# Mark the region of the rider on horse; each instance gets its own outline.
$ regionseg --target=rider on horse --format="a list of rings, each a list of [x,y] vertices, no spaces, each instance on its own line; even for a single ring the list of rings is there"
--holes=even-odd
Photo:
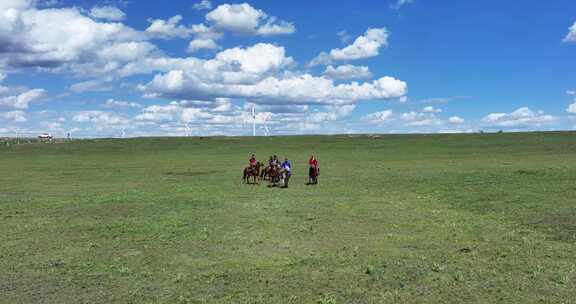
[[[281,165],[282,170],[284,170],[288,176],[289,175],[291,174],[291,162],[287,159],[289,158],[285,158],[284,162]]]
[[[255,168],[257,164],[257,160],[256,159],[255,154],[252,154],[250,159],[249,160],[249,165],[251,168]]]
[[[309,183],[317,183],[317,176],[319,176],[319,170],[320,172],[318,161],[313,154],[310,158],[309,161]]]
[[[318,161],[315,157],[314,155],[311,155],[309,162],[310,168],[313,169],[311,168],[315,169],[319,169]]]

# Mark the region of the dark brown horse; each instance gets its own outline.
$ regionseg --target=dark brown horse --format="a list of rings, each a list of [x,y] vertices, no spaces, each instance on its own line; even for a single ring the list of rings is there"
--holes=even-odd
[[[268,174],[270,182],[270,186],[275,187],[280,182],[281,176],[281,169],[278,167],[280,166],[274,165],[276,166],[271,166],[268,172]]]
[[[261,170],[260,179],[263,180],[268,180],[269,178],[270,166],[269,166],[265,167],[265,168]]]
[[[310,166],[309,171],[308,185],[318,184],[319,168],[316,166]]]
[[[259,179],[260,175],[260,172],[263,165],[261,162],[257,162],[255,166],[249,166],[244,169],[243,174],[243,182],[249,184],[250,184],[250,177],[253,177],[253,184],[256,184]]]

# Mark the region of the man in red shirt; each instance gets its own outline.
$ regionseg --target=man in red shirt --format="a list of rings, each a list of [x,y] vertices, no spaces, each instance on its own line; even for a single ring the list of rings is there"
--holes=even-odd
[[[316,184],[317,182],[317,177],[319,174],[319,166],[318,161],[314,156],[312,154],[309,160],[309,167],[310,165],[309,172],[309,184]]]
[[[251,167],[256,167],[257,163],[257,161],[255,155],[256,154],[252,154],[250,160],[249,158],[249,163]]]

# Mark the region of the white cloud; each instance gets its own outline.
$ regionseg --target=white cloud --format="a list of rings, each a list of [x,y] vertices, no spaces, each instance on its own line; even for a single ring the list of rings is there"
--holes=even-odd
[[[414,3],[414,0],[397,0],[396,3],[395,3],[390,6],[394,9],[398,9],[405,5]]]
[[[326,122],[339,120],[349,116],[353,112],[356,107],[355,105],[339,105],[335,106],[330,106],[325,108],[329,111],[314,112],[307,116],[307,122],[316,124]]]
[[[199,75],[177,71],[172,71],[166,74],[158,75],[145,88],[148,93],[155,97],[189,99],[222,97],[239,98],[247,98],[256,103],[299,104],[347,104],[354,103],[359,100],[378,100],[394,98],[402,96],[406,93],[407,87],[406,83],[391,77],[383,77],[372,82],[360,83],[354,82],[346,84],[335,85],[332,80],[307,74],[280,78],[269,77],[252,84],[224,84],[202,82]]]
[[[157,19],[150,21],[150,26],[144,31],[152,37],[163,39],[186,38],[190,37],[194,33],[193,29],[179,24],[183,18],[180,14],[172,17],[167,20]]]
[[[187,51],[191,53],[204,49],[209,50],[215,50],[220,49],[220,47],[214,40],[210,39],[193,39],[189,44]]]
[[[401,118],[407,126],[422,127],[426,126],[428,127],[433,126],[437,126],[442,124],[442,120],[436,117],[435,113],[417,112],[410,112],[401,114]]]
[[[201,1],[193,5],[193,8],[199,10],[207,10],[212,8],[212,4],[210,0],[201,0]]]
[[[70,86],[69,90],[75,93],[90,92],[95,92],[108,91],[112,90],[112,87],[109,82],[104,80],[99,79],[97,80],[90,80],[77,83],[74,84]]]
[[[310,108],[308,105],[256,105],[250,103],[246,103],[244,108],[246,111],[250,111],[253,105],[254,105],[257,112],[263,112],[280,113],[284,114],[289,113],[293,114],[297,113],[300,114],[308,112]]]
[[[492,113],[483,118],[481,121],[489,126],[506,127],[536,127],[551,123],[557,119],[554,116],[546,114],[542,111],[533,111],[527,107],[523,107],[518,109],[511,113]]]
[[[576,102],[571,104],[570,104],[568,108],[567,107],[567,112],[571,114],[576,114]]]
[[[336,68],[330,65],[326,69],[323,74],[328,77],[334,79],[362,79],[371,78],[372,74],[367,66],[342,65],[336,67]]]
[[[176,103],[172,103],[168,105],[156,105],[150,106],[146,108],[139,114],[134,118],[136,121],[155,122],[157,123],[174,121],[176,119],[176,115],[180,115],[183,110],[181,106]]]
[[[155,19],[149,20],[150,24],[145,33],[151,38],[163,39],[167,40],[179,38],[184,39],[194,36],[198,40],[211,40],[214,42],[223,37],[223,33],[218,29],[204,25],[206,24],[196,24],[188,26],[180,24],[183,19],[182,15],[176,15],[166,20],[160,19]]]
[[[150,124],[182,124],[186,123],[200,125],[224,125],[234,124],[239,125],[246,121],[249,115],[248,112],[244,112],[232,106],[228,100],[218,100],[212,103],[208,102],[172,102],[166,105],[154,105],[147,107],[134,117],[135,122]],[[263,113],[258,114],[263,116]]]
[[[30,103],[39,99],[45,96],[46,91],[42,89],[34,89],[25,92],[18,95],[10,96],[0,97],[0,107],[7,107],[17,109],[27,109]]]
[[[341,49],[333,49],[328,53],[322,53],[312,60],[309,64],[311,66],[324,64],[328,64],[334,61],[355,60],[374,57],[379,55],[380,48],[388,46],[388,40],[389,32],[384,28],[373,28],[366,31],[364,35],[357,37],[352,44]]]
[[[238,47],[222,51],[216,55],[216,60],[219,62],[231,65],[238,65],[242,71],[259,74],[268,72],[268,71],[282,67],[292,63],[292,58],[285,57],[285,48],[276,46],[269,44],[260,43],[248,48],[240,48]]]
[[[284,35],[293,34],[296,30],[295,26],[291,23],[284,21],[278,21],[273,17],[269,17],[266,23],[262,25],[257,29],[256,34],[262,36]]]
[[[11,122],[18,123],[22,123],[27,121],[26,114],[25,112],[21,111],[12,111],[8,112],[0,112],[0,118]]]
[[[149,56],[157,52],[155,47],[144,40],[146,35],[120,23],[109,23],[96,21],[84,15],[76,8],[47,9],[37,9],[33,7],[34,1],[10,1],[2,1],[1,5],[18,8],[9,10],[0,10],[8,13],[0,14],[0,68],[18,69],[35,68],[45,71],[65,72],[70,71],[75,74],[107,74],[122,66],[125,62],[144,56]]]
[[[125,13],[119,9],[115,7],[109,6],[96,6],[92,8],[89,15],[97,19],[101,19],[113,21],[120,21],[124,19],[125,17]]]
[[[73,121],[80,123],[90,123],[96,125],[100,128],[104,128],[110,126],[128,125],[129,121],[128,119],[115,113],[110,112],[98,111],[81,111],[72,117]]]
[[[508,115],[505,113],[490,113],[482,119],[483,122],[491,124],[498,122],[501,119],[506,117]]]
[[[458,116],[454,116],[450,117],[448,121],[450,122],[448,123],[455,124],[462,124],[466,121],[464,119]]]
[[[438,108],[434,108],[433,106],[427,106],[422,109],[422,112],[427,113],[441,113],[442,111],[442,110]]]
[[[576,42],[576,21],[569,29],[569,33],[567,34],[563,40],[563,42]]]
[[[105,101],[104,107],[108,108],[117,109],[137,108],[139,108],[143,106],[135,102],[121,101],[113,99],[109,99]]]
[[[41,7],[52,7],[60,5],[62,5],[62,2],[59,0],[42,0],[38,2],[38,6]]]
[[[270,44],[260,43],[246,48],[237,47],[225,50],[216,54],[214,59],[206,60],[194,57],[182,58],[147,58],[141,61],[129,64],[120,71],[120,74],[126,76],[141,73],[150,73],[154,71],[169,72],[171,71],[184,73],[194,78],[198,78],[198,85],[205,83],[209,85],[228,84],[243,84],[254,83],[261,80],[270,74],[277,73],[290,67],[294,62],[291,57],[286,57],[284,48]]]
[[[162,70],[168,73],[158,75],[147,85],[142,87],[148,96],[182,100],[211,99],[216,97],[247,98],[259,103],[290,104],[336,104],[353,103],[358,100],[379,99],[386,99],[400,97],[406,93],[407,84],[391,77],[383,77],[372,82],[360,83],[355,82],[336,85],[330,79],[304,74],[281,72],[292,64],[292,58],[286,57],[284,47],[261,43],[247,48],[234,48],[220,52],[212,60],[202,60],[197,58],[152,60],[148,62],[131,66],[124,72],[128,74],[152,70]]]
[[[393,111],[389,110],[384,110],[386,111],[382,111],[371,113],[366,115],[361,118],[361,121],[363,121],[371,123],[382,123],[387,122],[391,120],[393,116]]]
[[[352,40],[353,36],[350,35],[346,30],[342,30],[337,33],[337,35],[342,43],[347,44]]]
[[[35,0],[4,0],[0,2],[0,11],[8,11],[9,9],[22,10],[30,8],[34,6],[35,2]],[[13,12],[8,12],[11,13],[15,13]]]
[[[225,4],[221,5],[206,15],[206,21],[211,24],[214,28],[239,34],[268,36],[272,35],[287,34],[291,34],[295,32],[295,28],[293,24],[285,21],[279,21],[277,18],[267,15],[264,11],[257,9],[246,3],[240,4]]]

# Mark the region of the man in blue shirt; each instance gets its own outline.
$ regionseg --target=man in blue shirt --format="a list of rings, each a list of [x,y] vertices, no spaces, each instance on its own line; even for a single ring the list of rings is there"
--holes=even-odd
[[[291,176],[291,162],[287,159],[289,158],[285,158],[284,162],[281,165],[282,175],[283,173],[282,181],[284,185],[281,187],[286,188],[288,187],[288,182]]]
[[[284,161],[281,165],[281,168],[287,172],[287,174],[291,174],[291,163],[286,157]]]

